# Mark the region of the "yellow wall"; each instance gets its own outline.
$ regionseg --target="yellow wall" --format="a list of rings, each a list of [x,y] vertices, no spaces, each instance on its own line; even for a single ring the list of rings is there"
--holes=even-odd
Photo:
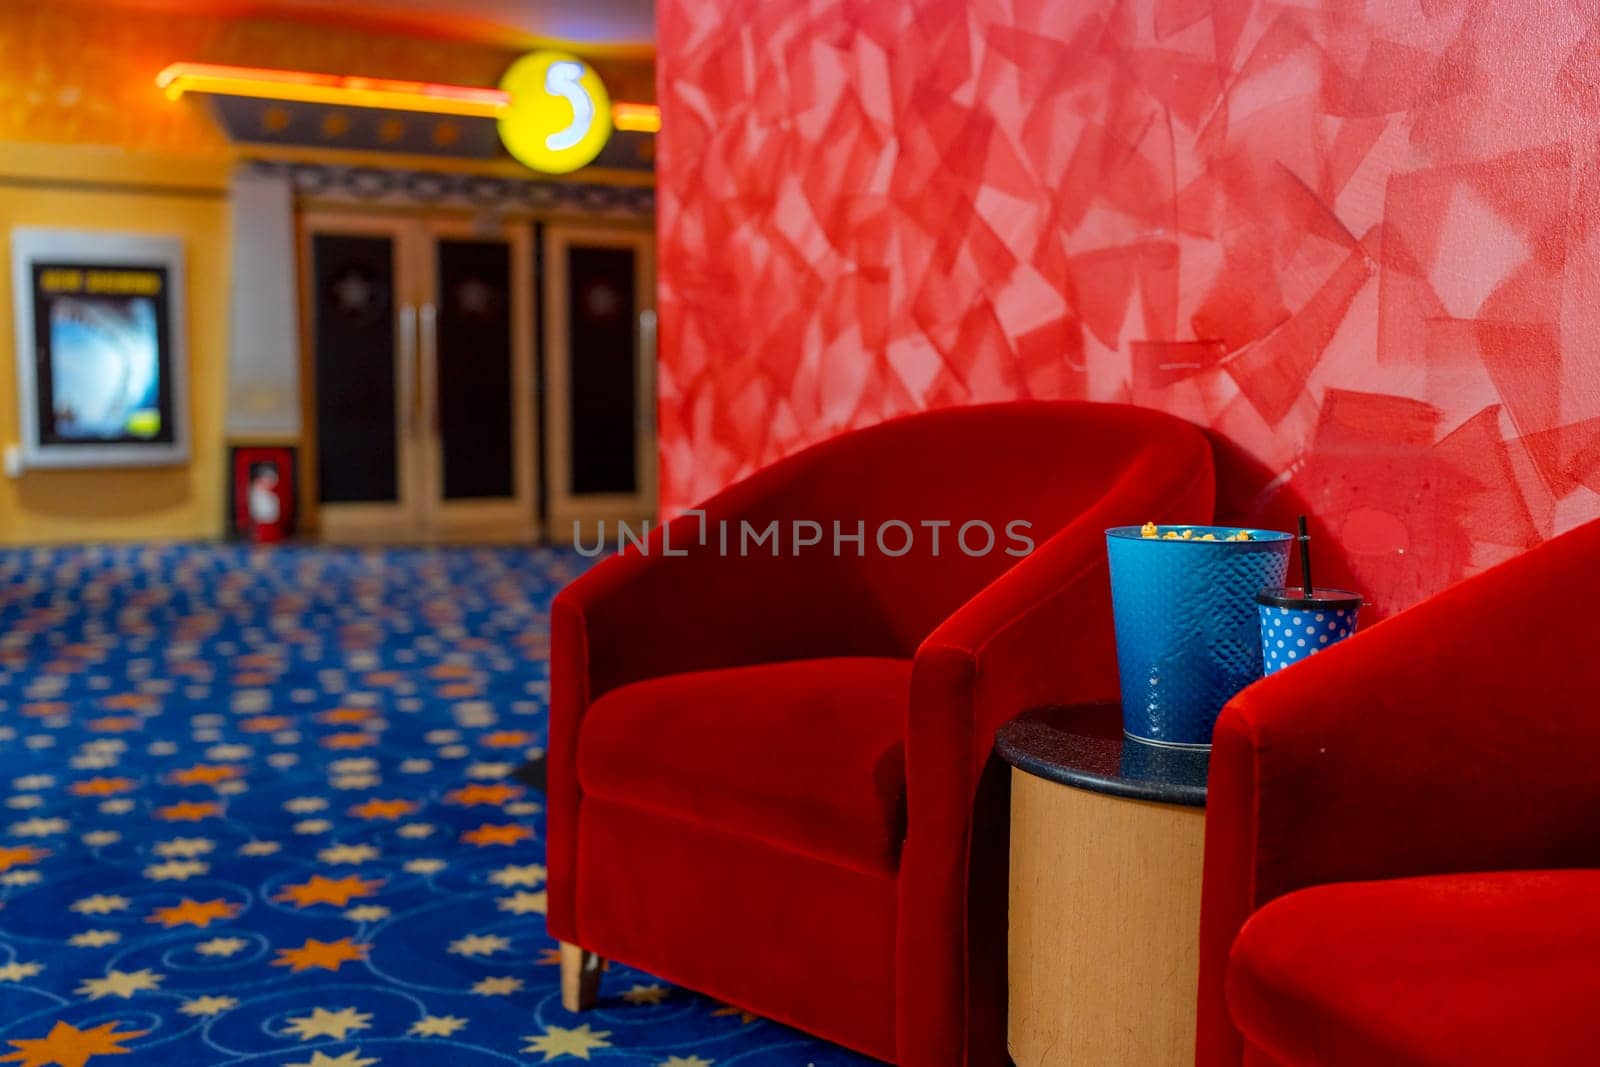
[[[0,478],[0,543],[220,536],[223,528],[224,450],[222,427],[229,288],[228,220],[225,163],[177,162],[132,156],[115,149],[25,146],[0,142],[0,232],[7,236],[0,296],[0,443],[19,440],[14,317],[9,239],[12,226],[25,225],[124,231],[174,236],[183,240],[188,280],[186,311],[191,458],[186,466],[155,468],[25,472],[20,479]]]

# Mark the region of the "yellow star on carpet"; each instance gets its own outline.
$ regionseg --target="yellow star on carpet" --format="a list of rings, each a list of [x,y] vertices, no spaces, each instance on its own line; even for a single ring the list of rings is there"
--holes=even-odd
[[[369,1028],[373,1014],[360,1012],[353,1006],[334,1011],[315,1006],[310,1016],[288,1018],[285,1032],[304,1041],[319,1037],[328,1037],[343,1040],[353,1031]]]
[[[300,948],[278,949],[279,958],[273,961],[273,966],[289,966],[294,973],[315,968],[337,972],[343,964],[363,960],[370,945],[353,943],[352,939],[345,938],[332,942],[324,942],[308,938]]]
[[[522,1039],[530,1043],[521,1051],[525,1054],[543,1053],[545,1063],[566,1054],[582,1060],[590,1060],[590,1052],[611,1046],[608,1040],[611,1031],[592,1031],[588,1023],[572,1029],[555,1026],[548,1026],[544,1034],[526,1036]]]
[[[534,835],[531,829],[520,824],[491,824],[485,823],[477,828],[462,833],[460,839],[464,842],[480,847],[492,845],[514,845],[522,841],[531,839]]]
[[[197,837],[179,837],[156,843],[151,850],[157,857],[190,859],[213,852],[216,844],[210,839]]]
[[[542,865],[537,863],[518,866],[514,865],[500,868],[490,873],[488,880],[492,884],[503,887],[523,886],[533,888],[543,883],[547,876],[547,869]]]
[[[313,875],[306,883],[285,886],[274,900],[294,903],[297,908],[304,908],[320,903],[327,903],[342,907],[348,905],[352,898],[372,896],[385,883],[381,879],[367,880],[351,875],[338,879],[330,879],[320,875]]]
[[[398,836],[410,839],[421,839],[431,836],[434,831],[433,825],[422,823],[412,823],[400,826],[396,831]]]
[[[360,905],[349,909],[343,913],[344,918],[357,922],[378,922],[388,917],[391,913],[389,908],[379,905]]]
[[[99,805],[98,810],[106,814],[126,814],[134,810],[135,804],[131,799],[123,798],[116,798],[104,801]]]
[[[473,993],[481,996],[506,995],[519,991],[523,986],[522,979],[514,977],[485,977],[470,987]]]
[[[320,1051],[314,1051],[311,1060],[303,1063],[283,1065],[286,1067],[369,1067],[380,1062],[376,1057],[360,1057],[358,1048],[341,1054],[336,1057],[331,1057]]]
[[[43,876],[39,871],[31,869],[20,869],[0,874],[0,885],[18,887],[37,884],[43,880]]]
[[[622,999],[633,1005],[642,1006],[648,1005],[652,1006],[662,1004],[671,994],[671,988],[660,984],[653,983],[648,985],[635,984],[628,990],[621,994]]]
[[[18,1051],[0,1057],[0,1062],[15,1061],[22,1067],[84,1067],[92,1056],[126,1054],[133,1051],[122,1047],[122,1043],[145,1035],[148,1031],[115,1032],[120,1023],[114,1020],[86,1030],[80,1030],[65,1021],[57,1021],[46,1037],[34,1039],[11,1039],[7,1042]]]
[[[243,905],[218,898],[203,902],[195,901],[185,897],[176,905],[156,909],[146,918],[146,922],[157,923],[168,929],[183,925],[192,925],[201,929],[220,919],[231,919],[238,915]]]
[[[515,765],[508,762],[477,762],[468,766],[465,772],[468,778],[489,779],[505,778],[515,770]]]
[[[0,982],[19,982],[27,978],[35,976],[44,969],[43,965],[36,962],[26,962],[15,961],[0,967]]]
[[[713,1067],[714,1061],[693,1055],[685,1057],[675,1055],[661,1062],[657,1067]]]
[[[435,874],[446,867],[446,862],[435,858],[417,858],[404,863],[404,870],[410,873],[425,875]]]
[[[164,976],[145,969],[133,972],[122,972],[111,968],[104,978],[84,980],[75,991],[79,995],[85,995],[95,1000],[108,996],[115,996],[129,1000],[137,993],[157,990]]]
[[[329,864],[360,864],[379,858],[379,849],[367,844],[338,844],[320,850],[317,854],[319,861]]]
[[[474,935],[464,937],[451,943],[448,948],[448,953],[469,956],[487,956],[510,948],[509,939],[499,935]]]
[[[65,833],[70,827],[68,820],[58,817],[36,817],[11,824],[8,831],[15,836],[36,837],[51,836]]]
[[[243,856],[263,856],[275,854],[281,850],[281,846],[278,842],[266,841],[251,841],[243,845],[237,850],[237,854]]]
[[[449,1037],[467,1025],[468,1019],[454,1016],[438,1016],[426,1015],[413,1023],[408,1031],[408,1035],[421,1037],[436,1036]]]
[[[104,894],[95,894],[79,900],[70,905],[70,910],[87,915],[103,915],[128,909],[130,901],[123,896]]]
[[[295,833],[310,835],[325,833],[333,829],[333,824],[327,819],[310,819],[295,823],[292,827]]]
[[[294,797],[283,803],[282,807],[287,811],[293,814],[309,814],[324,810],[328,807],[328,801],[324,798],[312,796]]]
[[[411,801],[399,798],[387,800],[372,798],[347,810],[349,814],[366,820],[381,819],[395,820],[417,810],[417,804]]]
[[[510,912],[517,915],[523,915],[531,913],[547,914],[547,893],[543,891],[534,892],[523,890],[510,896],[497,898],[497,906],[499,910]]]
[[[184,1002],[179,1009],[182,1014],[193,1016],[208,1016],[220,1014],[238,1006],[238,1001],[233,997],[210,995],[204,995]]]
[[[68,937],[68,944],[74,947],[102,947],[119,942],[122,936],[117,931],[92,929]]]
[[[157,881],[185,881],[191,877],[208,873],[210,865],[203,861],[175,859],[146,867],[143,872],[146,878]]]
[[[194,946],[196,952],[201,955],[209,957],[220,957],[225,958],[233,955],[245,948],[248,943],[245,939],[234,937],[217,937],[200,943]]]
[[[121,835],[118,831],[106,830],[85,832],[80,839],[86,846],[93,848],[105,847],[121,841]]]

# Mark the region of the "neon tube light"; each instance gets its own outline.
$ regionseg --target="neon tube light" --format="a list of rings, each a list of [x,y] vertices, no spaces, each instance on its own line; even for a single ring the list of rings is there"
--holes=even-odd
[[[511,109],[511,95],[499,89],[179,61],[164,68],[154,81],[169,99],[176,100],[188,93],[240,96],[261,99],[499,119]],[[612,108],[615,129],[654,133],[660,130],[660,108],[652,104],[614,102]]]
[[[612,106],[613,127],[618,130],[657,133],[661,127],[660,107],[656,105],[624,102],[614,102]]]

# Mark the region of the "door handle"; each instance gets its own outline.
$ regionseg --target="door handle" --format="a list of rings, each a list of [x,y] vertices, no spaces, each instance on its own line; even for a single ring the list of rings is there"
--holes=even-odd
[[[415,308],[406,303],[397,309],[397,330],[399,341],[400,369],[400,407],[402,414],[402,434],[408,437],[416,433],[418,396],[417,371],[417,318]]]
[[[434,303],[428,302],[423,304],[420,311],[422,366],[421,370],[423,385],[421,392],[425,394],[428,413],[428,430],[435,438],[440,435],[440,410],[438,380],[437,313]]]
[[[638,419],[645,435],[653,439],[656,429],[657,406],[658,398],[656,394],[657,312],[648,308],[638,314],[638,338],[642,401]]]

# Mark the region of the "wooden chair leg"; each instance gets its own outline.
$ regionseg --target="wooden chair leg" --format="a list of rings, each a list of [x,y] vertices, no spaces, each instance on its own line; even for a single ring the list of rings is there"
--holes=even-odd
[[[605,962],[601,957],[578,946],[562,942],[559,946],[561,977],[561,996],[563,1006],[567,1011],[577,1013],[593,1007],[597,1001],[600,975]]]

